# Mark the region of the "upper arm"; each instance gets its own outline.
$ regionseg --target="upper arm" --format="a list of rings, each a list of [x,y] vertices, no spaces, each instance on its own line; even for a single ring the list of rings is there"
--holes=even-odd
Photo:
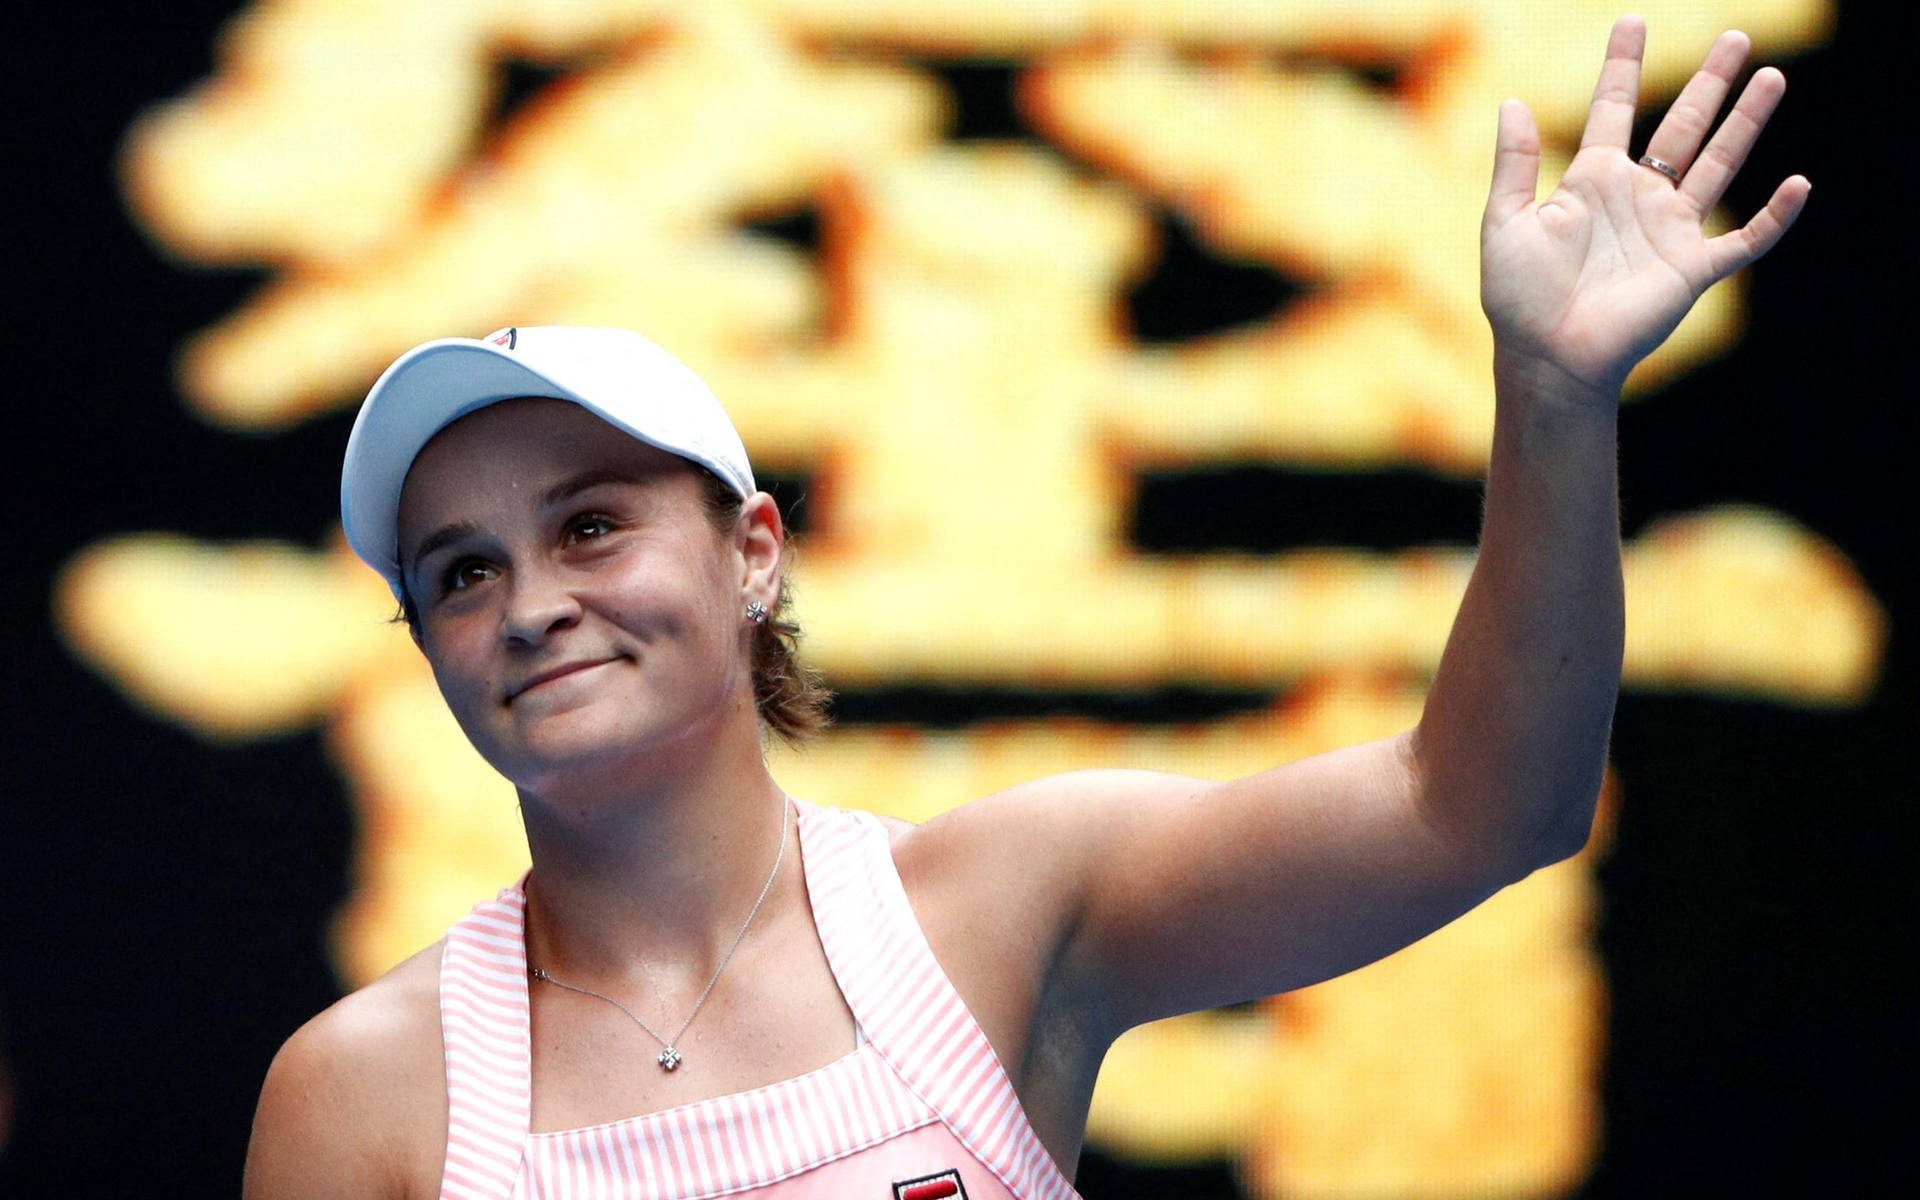
[[[1039,780],[958,810],[924,828],[940,854],[972,863],[970,890],[982,898],[981,923],[998,931],[1014,961],[1027,961],[1035,990],[1068,997],[1094,1013],[1110,1035],[1155,1018],[1291,990],[1346,972],[1392,952],[1452,919],[1519,875],[1503,857],[1435,820],[1406,736],[1346,748],[1225,783],[1138,771],[1081,772]]]
[[[335,1197],[400,1197],[434,1189],[445,1135],[444,1070],[441,1066],[437,1014],[422,1012],[417,1001],[382,981],[339,1002],[298,1030],[277,1053],[264,1081],[248,1148],[243,1193],[247,1200]]]

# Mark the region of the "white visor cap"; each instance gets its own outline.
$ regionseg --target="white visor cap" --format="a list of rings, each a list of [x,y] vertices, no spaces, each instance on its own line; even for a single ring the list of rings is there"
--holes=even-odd
[[[692,370],[643,336],[620,328],[556,327],[507,327],[483,339],[447,338],[418,345],[393,362],[374,384],[359,412],[347,445],[341,484],[341,513],[346,538],[357,555],[385,577],[397,599],[403,594],[396,533],[402,487],[416,456],[434,435],[460,417],[503,400],[526,397],[554,398],[576,403],[630,436],[707,468],[745,500],[757,491],[743,442],[715,395]]]

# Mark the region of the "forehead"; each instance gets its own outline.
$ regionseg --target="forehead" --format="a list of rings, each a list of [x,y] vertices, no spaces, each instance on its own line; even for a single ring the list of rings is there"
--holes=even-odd
[[[415,458],[402,487],[399,522],[403,545],[407,531],[428,520],[459,519],[462,510],[530,488],[534,497],[551,485],[583,472],[606,472],[643,482],[693,474],[693,467],[682,458],[635,439],[576,404],[554,399],[524,398],[499,402],[459,418],[437,433]]]

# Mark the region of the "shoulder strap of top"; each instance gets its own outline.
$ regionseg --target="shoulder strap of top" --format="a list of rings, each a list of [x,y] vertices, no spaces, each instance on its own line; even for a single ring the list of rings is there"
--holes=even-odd
[[[852,1014],[897,1075],[937,1113],[968,1149],[1016,1195],[1036,1200],[1070,1200],[1077,1195],[1030,1127],[1013,1087],[987,1039],[936,960],[914,914],[893,860],[888,829],[869,813],[800,806],[800,829],[805,875],[822,946]]]
[[[440,1004],[449,1100],[448,1140],[441,1189],[443,1200],[507,1200],[515,1191],[530,1125],[531,1067],[528,990],[524,936],[524,893],[516,887],[503,890],[495,901],[480,904],[447,933],[440,970]]]

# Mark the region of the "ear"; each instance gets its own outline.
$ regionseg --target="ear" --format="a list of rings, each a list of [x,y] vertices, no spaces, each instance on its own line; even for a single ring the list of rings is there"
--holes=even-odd
[[[781,588],[781,563],[785,540],[785,531],[777,504],[767,492],[758,492],[744,502],[734,530],[736,547],[742,555],[743,567],[741,605],[757,600],[770,612],[776,610]]]

